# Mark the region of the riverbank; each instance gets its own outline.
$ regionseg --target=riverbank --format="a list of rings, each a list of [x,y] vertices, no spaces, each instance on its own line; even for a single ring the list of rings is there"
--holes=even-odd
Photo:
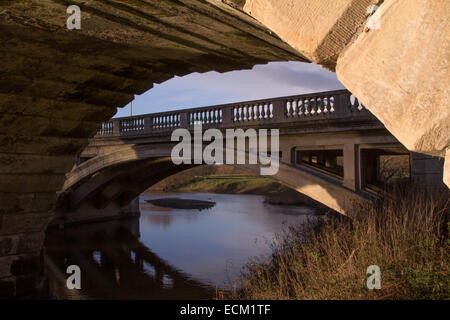
[[[249,174],[244,171],[228,166],[217,166],[215,167],[202,167],[194,168],[168,178],[150,188],[148,192],[173,192],[196,193],[242,194],[263,195],[265,198],[264,202],[268,204],[293,206],[300,205],[310,206],[322,212],[330,210],[314,200],[299,193],[269,178]]]
[[[450,269],[448,227],[449,198],[447,192],[433,195],[425,194],[419,190],[409,190],[396,193],[395,200],[386,199],[379,206],[367,208],[354,207],[353,220],[324,220],[320,225],[307,225],[290,228],[280,235],[278,241],[272,245],[272,254],[264,259],[250,260],[240,280],[242,290],[233,294],[230,298],[247,300],[258,299],[264,300],[281,299],[345,299],[450,299]],[[381,273],[381,289],[369,290],[367,286],[367,268],[373,265],[379,266]]]

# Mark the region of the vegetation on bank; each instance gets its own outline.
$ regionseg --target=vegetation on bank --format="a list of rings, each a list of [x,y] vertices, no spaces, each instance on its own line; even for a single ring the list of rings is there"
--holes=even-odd
[[[187,170],[172,176],[158,183],[149,189],[150,192],[187,192],[210,193],[235,194],[265,195],[265,203],[277,205],[306,205],[311,206],[322,212],[326,210],[324,206],[317,202],[269,178],[250,174],[238,168],[224,165],[225,166],[201,166]]]
[[[385,200],[376,207],[364,208],[355,206],[354,211],[350,213],[353,219],[328,218],[319,223],[289,228],[284,234],[278,236],[273,245],[273,252],[271,256],[250,261],[240,279],[241,290],[232,294],[231,298],[240,299],[449,299],[450,277],[449,265],[448,212],[449,207],[448,192],[438,195],[427,195],[420,191],[409,190],[397,193],[395,198]],[[372,291],[367,289],[367,268],[372,265],[378,265],[381,269],[381,289]]]
[[[242,175],[212,175],[204,177],[200,176],[195,177],[187,183],[176,188],[175,191],[182,192],[200,192],[215,193],[238,194],[265,194],[275,192],[283,192],[287,188],[267,178],[261,177]]]

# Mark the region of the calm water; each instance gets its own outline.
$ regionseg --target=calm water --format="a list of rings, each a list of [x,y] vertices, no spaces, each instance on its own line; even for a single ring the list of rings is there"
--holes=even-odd
[[[82,289],[75,298],[109,299],[114,298],[129,299],[207,299],[214,296],[215,288],[228,289],[232,287],[243,266],[248,262],[249,258],[266,254],[270,252],[269,244],[275,235],[288,225],[297,224],[311,217],[313,210],[307,207],[293,207],[264,204],[264,197],[247,195],[202,194],[198,193],[186,194],[169,193],[159,194],[143,194],[140,199],[141,215],[140,219],[118,222],[98,223],[69,228],[63,231],[53,231],[48,234],[46,246],[51,268],[64,270],[68,265],[75,264],[79,265],[82,271]],[[177,198],[216,201],[216,204],[212,209],[202,210],[167,209],[149,204],[144,200],[161,198]],[[69,293],[63,291],[55,277],[51,282],[52,294],[58,296]]]

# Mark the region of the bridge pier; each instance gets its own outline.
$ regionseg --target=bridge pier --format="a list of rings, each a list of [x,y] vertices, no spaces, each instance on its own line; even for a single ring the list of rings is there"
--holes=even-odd
[[[354,191],[358,190],[359,184],[359,179],[358,172],[359,162],[357,158],[358,157],[357,152],[357,146],[353,143],[345,143],[343,149],[343,160],[344,174],[343,185],[348,188]]]
[[[99,209],[97,208],[95,199],[85,202],[75,210],[69,212],[62,210],[56,211],[55,218],[49,223],[49,227],[65,228],[69,226],[89,223],[102,222],[114,220],[120,220],[131,219],[140,217],[139,197],[136,197],[129,203],[123,206],[118,205],[115,201],[110,201],[103,207]]]
[[[444,168],[444,159],[439,157],[434,157],[426,154],[413,152],[411,154],[411,175],[412,183],[417,187],[427,189],[431,189],[446,188],[443,182]]]

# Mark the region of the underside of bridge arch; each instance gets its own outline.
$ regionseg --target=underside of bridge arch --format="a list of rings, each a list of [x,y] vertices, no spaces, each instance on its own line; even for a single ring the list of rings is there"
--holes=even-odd
[[[159,157],[130,161],[116,164],[99,170],[92,173],[92,175],[82,177],[60,194],[53,219],[52,224],[58,225],[106,219],[110,217],[121,218],[121,209],[127,206],[142,193],[153,185],[168,177],[180,172],[194,167],[196,165],[183,165],[177,166],[173,164],[170,157]]]
[[[442,156],[449,155],[448,146],[449,129],[448,88],[449,29],[446,14],[450,9],[448,0],[340,0],[336,1],[314,0],[295,1],[283,0],[180,0],[156,1],[114,0],[110,1],[84,0],[17,0],[0,2],[1,75],[0,88],[0,296],[27,296],[29,288],[41,271],[41,252],[44,235],[56,197],[77,155],[99,128],[100,123],[115,114],[116,108],[128,104],[133,97],[170,78],[195,72],[240,70],[271,61],[312,61],[337,71],[339,79],[367,106],[408,149]],[[67,30],[66,25],[68,5],[79,5],[81,9],[81,30]],[[379,4],[381,28],[364,28],[368,19],[367,6]],[[446,182],[450,176],[446,160]]]

